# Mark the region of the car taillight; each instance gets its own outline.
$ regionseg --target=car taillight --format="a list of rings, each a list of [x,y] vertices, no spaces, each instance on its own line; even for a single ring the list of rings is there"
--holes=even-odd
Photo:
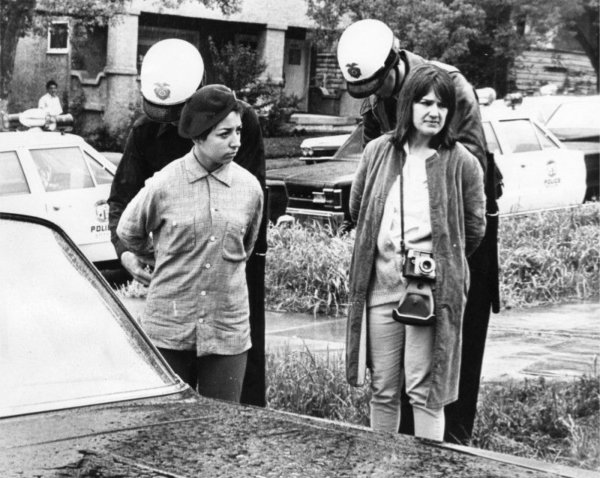
[[[337,209],[342,209],[342,190],[340,189],[325,188],[321,191],[313,191],[313,204],[323,204],[326,208]]]

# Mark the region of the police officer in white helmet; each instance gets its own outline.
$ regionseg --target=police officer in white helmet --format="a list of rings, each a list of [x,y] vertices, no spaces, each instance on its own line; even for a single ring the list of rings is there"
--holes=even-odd
[[[349,94],[356,98],[366,98],[361,109],[364,129],[363,146],[384,133],[394,129],[396,121],[396,104],[406,75],[414,66],[427,62],[424,58],[399,48],[399,41],[389,27],[381,21],[369,19],[359,21],[349,26],[343,33],[339,40],[337,54],[339,66],[346,81]],[[453,134],[478,158],[485,171],[485,144],[478,102],[473,88],[458,70],[451,66],[436,62],[435,64],[447,70],[451,75],[457,91],[457,114],[452,123]]]
[[[169,163],[184,156],[192,149],[193,143],[191,139],[181,137],[178,133],[178,122],[185,103],[201,85],[204,75],[204,63],[198,50],[191,43],[178,39],[166,39],[158,42],[149,49],[143,60],[140,77],[144,115],[135,122],[129,135],[124,152],[113,181],[109,200],[109,224],[111,239],[123,267],[137,280],[147,286],[152,278],[147,266],[153,266],[126,249],[116,233],[118,222],[127,205],[144,185],[145,181]],[[266,250],[266,220],[264,220],[252,256],[248,261],[246,269],[249,287],[251,340],[253,345],[249,352],[241,402],[261,406],[265,406],[264,343],[264,256]],[[252,173],[265,190],[265,164],[262,134],[256,112],[247,104],[240,101],[242,126],[241,145],[234,161]]]
[[[488,186],[495,183],[493,157],[486,153],[486,146],[477,97],[474,89],[456,67],[437,62],[432,62],[449,72],[456,90],[456,109],[451,124],[453,135],[478,159],[485,174],[488,218],[486,236],[478,249],[469,259],[471,275],[471,284],[464,317],[462,359],[458,401],[445,407],[446,423],[445,441],[466,443],[471,435],[475,417],[482,362],[490,310],[498,311],[498,286],[496,238],[497,234],[497,220],[496,195],[493,187]],[[407,74],[414,67],[429,61],[413,53],[399,48],[399,40],[385,23],[377,20],[367,19],[352,24],[344,31],[339,40],[337,54],[339,66],[346,81],[349,94],[356,98],[364,99],[361,109],[363,124],[363,147],[372,140],[395,128],[397,103]],[[404,394],[400,432],[413,434],[412,411],[410,405]]]

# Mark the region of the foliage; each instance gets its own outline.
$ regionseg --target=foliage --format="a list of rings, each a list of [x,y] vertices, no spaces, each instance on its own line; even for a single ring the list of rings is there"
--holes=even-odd
[[[267,255],[266,294],[266,302],[271,308],[311,311],[315,314],[320,313],[333,313],[337,315],[346,304],[348,295],[348,271],[353,242],[353,235],[339,236],[332,234],[330,229],[317,225],[306,228],[295,222],[291,225],[271,226],[268,233],[269,251]]]
[[[266,63],[260,60],[258,52],[249,46],[241,45],[234,45],[229,42],[219,48],[210,36],[208,41],[213,68],[214,82],[226,85],[235,91],[238,98],[243,100],[254,106],[261,96],[271,96],[273,92],[273,86],[260,81],[260,77],[266,69]]]
[[[273,137],[290,135],[292,127],[288,123],[290,117],[293,112],[297,110],[301,99],[296,95],[287,95],[281,91],[270,100],[263,103],[259,111],[259,118],[262,131],[265,137]]]
[[[600,204],[596,202],[573,208],[500,218],[499,236],[500,290],[502,308],[527,307],[600,297],[600,245]],[[267,272],[265,282],[267,308],[273,310],[288,310],[318,314],[337,315],[344,312],[348,304],[349,282],[348,272],[354,237],[352,233],[341,236],[333,234],[328,228],[319,225],[305,226],[296,223],[269,227],[268,236]]]
[[[598,296],[600,276],[599,271],[600,207],[599,203],[592,203],[577,208],[536,213],[505,218],[501,218],[499,236],[499,259],[501,270],[500,294],[504,307],[518,307],[560,302],[567,299],[582,299]]]
[[[598,376],[585,376],[571,382],[563,383],[550,382],[541,378],[531,381],[490,384],[484,386],[480,394],[480,402],[471,445],[476,447],[514,455],[527,457],[589,469],[600,470],[600,407],[599,403],[600,391],[600,381]]]
[[[230,43],[218,47],[213,40],[209,37],[209,48],[213,64],[215,83],[225,84],[233,89],[239,98],[253,105],[257,109],[263,134],[270,137],[284,135],[289,133],[287,123],[292,112],[298,108],[299,100],[297,96],[284,94],[280,85],[272,81],[271,77],[260,79],[266,68],[266,63],[260,60],[258,53],[249,46],[237,45]]]
[[[348,386],[345,377],[344,353],[329,351],[325,354],[311,353],[307,347],[304,351],[293,352],[287,349],[277,354],[267,354],[266,375],[267,386],[266,395],[269,408],[365,426],[369,426],[369,409],[370,391],[368,387],[357,388]]]

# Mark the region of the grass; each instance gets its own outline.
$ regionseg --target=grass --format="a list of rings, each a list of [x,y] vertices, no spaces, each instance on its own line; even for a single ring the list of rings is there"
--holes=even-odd
[[[573,208],[501,218],[499,234],[500,286],[502,308],[522,308],[600,297],[599,249],[600,239],[600,203],[596,202]],[[295,224],[270,227],[268,233],[269,251],[267,255],[266,294],[266,307],[271,310],[285,310],[335,316],[344,313],[348,302],[349,282],[348,272],[354,239],[353,233],[343,236],[334,235],[327,229],[318,225],[307,227]],[[121,288],[120,293],[124,296],[144,297],[145,290],[135,283]]]
[[[566,382],[550,382],[543,379],[484,384],[481,388],[476,421],[471,445],[489,450],[592,470],[600,471],[599,431],[600,427],[600,378],[595,374]],[[313,354],[308,351],[288,352],[267,355],[267,400],[269,408],[365,426],[369,426],[369,385],[359,388],[350,387],[345,381],[343,353],[330,351],[323,354]]]

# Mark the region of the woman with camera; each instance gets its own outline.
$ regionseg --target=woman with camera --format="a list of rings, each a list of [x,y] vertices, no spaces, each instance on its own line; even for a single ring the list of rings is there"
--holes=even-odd
[[[469,281],[469,273],[466,257],[474,251],[483,237],[485,229],[485,212],[483,178],[480,165],[464,146],[453,139],[450,124],[457,104],[453,81],[446,71],[432,64],[422,64],[410,70],[398,102],[397,128],[366,145],[351,191],[350,208],[353,221],[357,223],[355,243],[350,272],[350,305],[347,335],[347,377],[350,385],[359,386],[364,383],[367,366],[371,375],[371,426],[373,430],[397,433],[400,419],[400,397],[404,382],[413,410],[416,436],[442,442],[444,433],[444,406],[458,399],[458,381],[461,359],[461,327]]]

